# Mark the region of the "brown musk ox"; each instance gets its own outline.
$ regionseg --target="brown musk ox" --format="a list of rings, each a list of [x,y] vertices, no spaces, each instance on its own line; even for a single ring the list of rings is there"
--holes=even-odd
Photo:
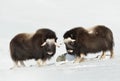
[[[83,57],[89,53],[96,53],[102,51],[102,54],[100,58],[101,59],[105,58],[105,53],[106,51],[110,51],[110,58],[113,58],[113,48],[114,44],[113,35],[112,31],[107,27],[103,25],[97,25],[90,29],[86,29],[82,27],[77,27],[72,29],[68,31],[65,31],[67,32],[63,35],[64,41],[66,48],[67,52],[70,54],[72,54],[76,56],[75,62],[79,63],[79,62],[83,61]]]
[[[16,35],[10,42],[10,49],[11,57],[13,61],[15,64],[14,68],[15,67],[18,67],[20,63],[21,66],[25,66],[24,62],[23,61],[30,59],[34,59],[36,60],[38,65],[40,66],[46,62],[46,60],[50,59],[56,52],[57,38],[55,32],[49,29],[45,28],[41,29],[40,29],[36,31],[36,32],[32,34],[28,33],[21,33]]]

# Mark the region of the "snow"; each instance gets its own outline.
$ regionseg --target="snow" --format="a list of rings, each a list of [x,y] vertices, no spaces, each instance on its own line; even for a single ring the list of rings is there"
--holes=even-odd
[[[17,81],[15,80],[22,81],[57,81],[67,81],[65,80],[71,81],[75,80],[76,81],[81,81],[79,80],[86,81],[118,81],[120,80],[119,75],[120,77],[120,55],[115,55],[114,59],[109,59],[109,53],[107,57],[107,58],[103,60],[99,60],[98,58],[94,58],[100,53],[93,55],[95,54],[90,54],[86,57],[84,62],[80,63],[73,63],[74,57],[71,57],[73,56],[67,54],[66,57],[67,60],[63,62],[55,62],[56,59],[58,55],[54,56],[50,61],[47,61],[47,65],[40,67],[39,68],[34,60],[31,60],[25,61],[26,67],[22,67],[13,69],[12,70],[10,69],[13,65],[13,63],[11,59],[9,54],[9,50],[6,51],[6,46],[9,45],[9,42],[7,38],[5,42],[5,40],[1,41],[2,42],[1,45],[3,48],[1,49],[0,62],[0,81]],[[59,49],[60,51],[60,48]]]
[[[60,1],[52,0],[1,0],[0,3],[0,28],[1,26],[0,35],[0,81],[120,81],[120,62],[119,47],[120,43],[119,34],[120,34],[119,30],[120,24],[119,25],[120,18],[119,13],[120,15],[120,1],[118,0],[65,0],[58,0]],[[115,42],[114,51],[115,56],[113,59],[109,59],[109,52],[107,52],[107,58],[103,60],[99,60],[98,58],[94,58],[98,55],[101,55],[101,52],[96,54],[90,54],[86,57],[84,62],[78,63],[73,63],[74,57],[67,55],[66,59],[68,59],[64,62],[56,62],[56,58],[60,55],[65,53],[66,52],[65,47],[63,43],[63,37],[62,37],[64,33],[65,32],[70,29],[77,26],[82,26],[86,28],[93,27],[94,25],[98,25],[99,24],[105,25],[108,27],[113,31],[114,38]],[[35,31],[40,28],[49,28],[55,31],[58,37],[58,43],[62,43],[61,47],[57,49],[55,56],[51,59],[52,60],[47,61],[47,65],[40,67],[38,67],[36,62],[35,60],[31,60],[25,61],[26,67],[16,68],[11,70],[10,68],[13,66],[13,63],[10,56],[9,47],[9,43],[12,38],[18,33],[25,32],[35,32]]]

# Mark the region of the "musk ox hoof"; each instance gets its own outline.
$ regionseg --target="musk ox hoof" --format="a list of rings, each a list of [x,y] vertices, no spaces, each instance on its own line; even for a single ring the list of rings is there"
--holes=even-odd
[[[74,61],[73,63],[80,63],[85,61],[85,58],[81,58],[77,57]]]
[[[16,68],[20,68],[20,66],[14,66],[9,69],[12,70]]]

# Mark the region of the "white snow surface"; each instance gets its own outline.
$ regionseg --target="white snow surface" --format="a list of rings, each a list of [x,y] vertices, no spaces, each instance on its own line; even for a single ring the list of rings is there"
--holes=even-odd
[[[120,22],[119,24],[120,18],[120,1],[118,0],[65,0],[0,0],[0,54],[0,81],[120,81],[120,56],[119,52],[120,46]],[[114,50],[115,57],[113,59],[109,59],[109,52],[107,52],[107,58],[103,60],[98,60],[100,59],[94,58],[98,55],[101,55],[101,52],[96,54],[89,54],[85,57],[86,61],[79,63],[73,63],[74,57],[67,55],[67,60],[64,62],[56,62],[56,58],[60,55],[65,53],[66,52],[64,44],[61,45],[61,47],[56,49],[57,50],[55,55],[51,60],[47,61],[47,62],[46,66],[38,67],[35,60],[29,60],[25,61],[26,67],[22,67],[13,69],[9,69],[13,66],[12,58],[11,60],[9,49],[9,43],[12,38],[17,34],[23,32],[29,33],[31,32],[35,32],[37,29],[42,28],[49,28],[55,31],[58,37],[58,43],[63,43],[63,34],[68,30],[74,27],[81,26],[85,27],[86,28],[92,27],[99,24],[104,25],[108,27],[112,30],[114,38],[115,43]]]
[[[109,59],[109,52],[106,54],[108,55],[106,59],[102,60],[100,60],[97,58],[95,58],[96,56],[101,54],[102,53],[94,54],[87,54],[89,55],[85,57],[85,61],[80,63],[73,63],[74,57],[73,57],[70,55],[65,55],[67,56],[66,59],[68,59],[64,62],[56,62],[56,60],[57,56],[63,53],[65,51],[61,51],[59,50],[64,50],[63,48],[59,48],[56,50],[58,50],[56,54],[51,60],[47,61],[47,64],[44,66],[38,67],[35,60],[29,60],[25,61],[26,67],[22,67],[13,69],[12,70],[10,69],[13,65],[13,63],[11,59],[8,47],[9,47],[9,39],[3,39],[5,40],[1,40],[1,46],[0,65],[0,81],[67,81],[65,80],[72,81],[114,81],[119,81],[120,79],[120,57],[119,52],[115,54],[115,55],[114,59]]]

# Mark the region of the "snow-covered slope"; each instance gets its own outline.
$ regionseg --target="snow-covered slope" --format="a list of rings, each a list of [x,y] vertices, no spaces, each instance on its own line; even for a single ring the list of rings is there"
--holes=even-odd
[[[26,66],[27,67],[16,68],[12,70],[9,69],[13,66],[13,64],[9,54],[9,49],[7,52],[6,50],[6,46],[9,45],[9,41],[7,40],[6,42],[5,40],[0,42],[2,42],[1,46],[5,48],[1,49],[0,62],[0,81],[68,81],[66,80],[71,81],[90,81],[119,81],[120,79],[120,56],[116,54],[114,59],[109,59],[109,56],[107,56],[108,58],[104,60],[100,60],[97,58],[93,58],[97,55],[88,55],[88,56],[84,62],[77,64],[78,63],[74,64],[73,65],[73,61],[68,60],[65,62],[55,62],[55,60],[58,55],[54,56],[51,60],[47,62],[47,65],[40,67],[37,66],[35,61],[33,60],[29,60],[25,62]],[[67,59],[71,58],[71,56],[67,55]],[[2,45],[3,44],[5,45]]]

